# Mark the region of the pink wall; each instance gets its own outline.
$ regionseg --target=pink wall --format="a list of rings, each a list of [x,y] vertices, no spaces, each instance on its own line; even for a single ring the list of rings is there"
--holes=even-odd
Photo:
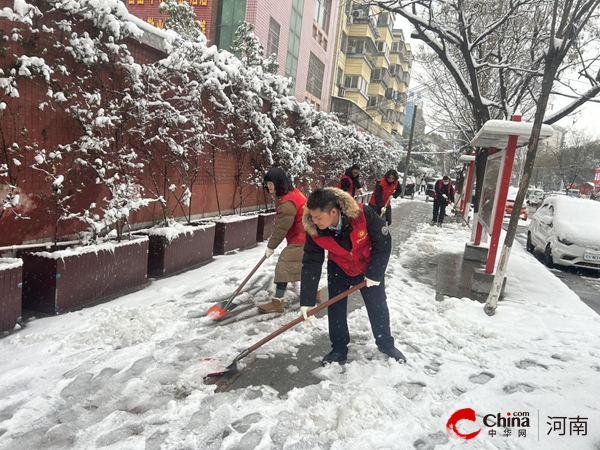
[[[335,56],[335,31],[337,27],[339,0],[332,0],[329,22],[327,51],[313,38],[312,31],[315,9],[315,0],[305,0],[304,4],[300,48],[298,59],[298,68],[296,78],[295,96],[301,101],[305,101],[306,85],[310,55],[312,51],[325,65],[325,72],[323,82],[320,110],[327,110],[329,99],[330,78]],[[278,58],[280,66],[279,73],[283,75],[285,71],[291,10],[291,1],[282,2],[281,0],[247,0],[246,13],[246,20],[255,25],[255,32],[266,49],[269,30],[270,16],[280,24],[280,32]]]

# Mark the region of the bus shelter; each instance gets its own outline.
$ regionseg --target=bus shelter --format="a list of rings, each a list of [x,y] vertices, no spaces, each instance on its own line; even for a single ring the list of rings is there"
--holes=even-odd
[[[483,185],[479,201],[479,207],[471,243],[466,245],[472,247],[479,247],[481,251],[486,253],[484,274],[492,275],[495,270],[495,263],[502,227],[511,175],[517,147],[525,145],[529,142],[534,123],[522,122],[520,115],[514,115],[511,121],[499,120],[488,120],[469,144],[474,147],[489,148],[489,154],[483,179]],[[539,140],[547,139],[553,135],[553,128],[548,125],[542,125]],[[481,239],[484,232],[489,235],[489,248],[481,246]]]

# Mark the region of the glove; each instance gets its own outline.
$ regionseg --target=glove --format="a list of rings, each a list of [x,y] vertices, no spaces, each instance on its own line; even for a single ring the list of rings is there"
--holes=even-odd
[[[367,287],[379,286],[380,285],[380,281],[375,281],[370,279],[366,277],[365,276],[366,286]]]
[[[273,255],[274,251],[275,250],[268,247],[267,247],[265,251],[265,258],[268,258]]]
[[[308,321],[309,319],[308,315],[308,311],[312,309],[312,307],[308,306],[301,306],[300,311],[301,314],[305,321]]]
[[[385,214],[385,213],[387,209],[385,206],[383,208],[382,206],[381,213],[382,215]]]
[[[357,190],[355,195],[357,196],[361,196],[362,194],[362,189],[359,189]]]
[[[448,198],[446,194],[442,194],[442,197],[447,200],[448,200]]]

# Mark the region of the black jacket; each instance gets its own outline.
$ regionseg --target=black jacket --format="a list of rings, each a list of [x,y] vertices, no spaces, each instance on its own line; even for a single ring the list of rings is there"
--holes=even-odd
[[[454,189],[451,182],[446,185],[444,185],[442,180],[438,180],[435,184],[435,199],[442,202],[448,202],[446,201],[454,202]],[[443,198],[443,194],[447,194],[448,200]]]
[[[359,176],[355,177],[353,177],[352,172],[353,168],[351,167],[345,171],[345,174],[353,180],[354,190],[354,194],[355,194],[357,190],[362,188],[362,186],[359,180]],[[349,192],[350,190],[350,182],[346,179],[342,179],[341,184],[341,189],[344,191]]]
[[[304,251],[301,284],[301,306],[314,306],[323,263],[325,258],[325,250],[315,243],[310,235],[329,236],[333,237],[338,244],[347,250],[352,250],[350,235],[353,229],[348,216],[356,218],[360,210],[352,198],[346,193],[334,188],[329,188],[335,191],[339,199],[341,192],[346,198],[342,198],[340,204],[342,226],[341,233],[337,234],[331,229],[320,230],[311,222],[310,213],[307,209],[303,220],[307,235]],[[384,219],[380,218],[370,207],[364,207],[364,213],[367,225],[367,229],[371,242],[371,260],[365,276],[376,281],[383,280],[391,251],[391,237]],[[353,284],[361,283],[363,276],[353,277],[346,275],[339,266],[332,261],[328,261],[328,280],[340,278]],[[350,201],[354,204],[347,207]]]

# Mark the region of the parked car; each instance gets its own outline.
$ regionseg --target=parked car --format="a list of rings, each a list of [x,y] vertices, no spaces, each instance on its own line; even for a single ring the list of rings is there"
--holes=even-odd
[[[527,250],[532,253],[536,248],[544,253],[544,262],[550,268],[555,264],[600,269],[600,233],[598,233],[598,225],[600,221],[600,203],[561,195],[547,197],[533,216],[527,234]]]
[[[541,189],[537,189],[533,188],[528,190],[527,197],[527,204],[531,206],[537,206],[542,203],[542,202],[544,198],[544,191]]]
[[[505,215],[511,215],[513,210],[513,206],[518,192],[518,188],[514,187],[509,187],[507,199],[505,207]],[[528,211],[526,205],[522,205],[520,212],[520,217],[523,221],[528,219]]]

